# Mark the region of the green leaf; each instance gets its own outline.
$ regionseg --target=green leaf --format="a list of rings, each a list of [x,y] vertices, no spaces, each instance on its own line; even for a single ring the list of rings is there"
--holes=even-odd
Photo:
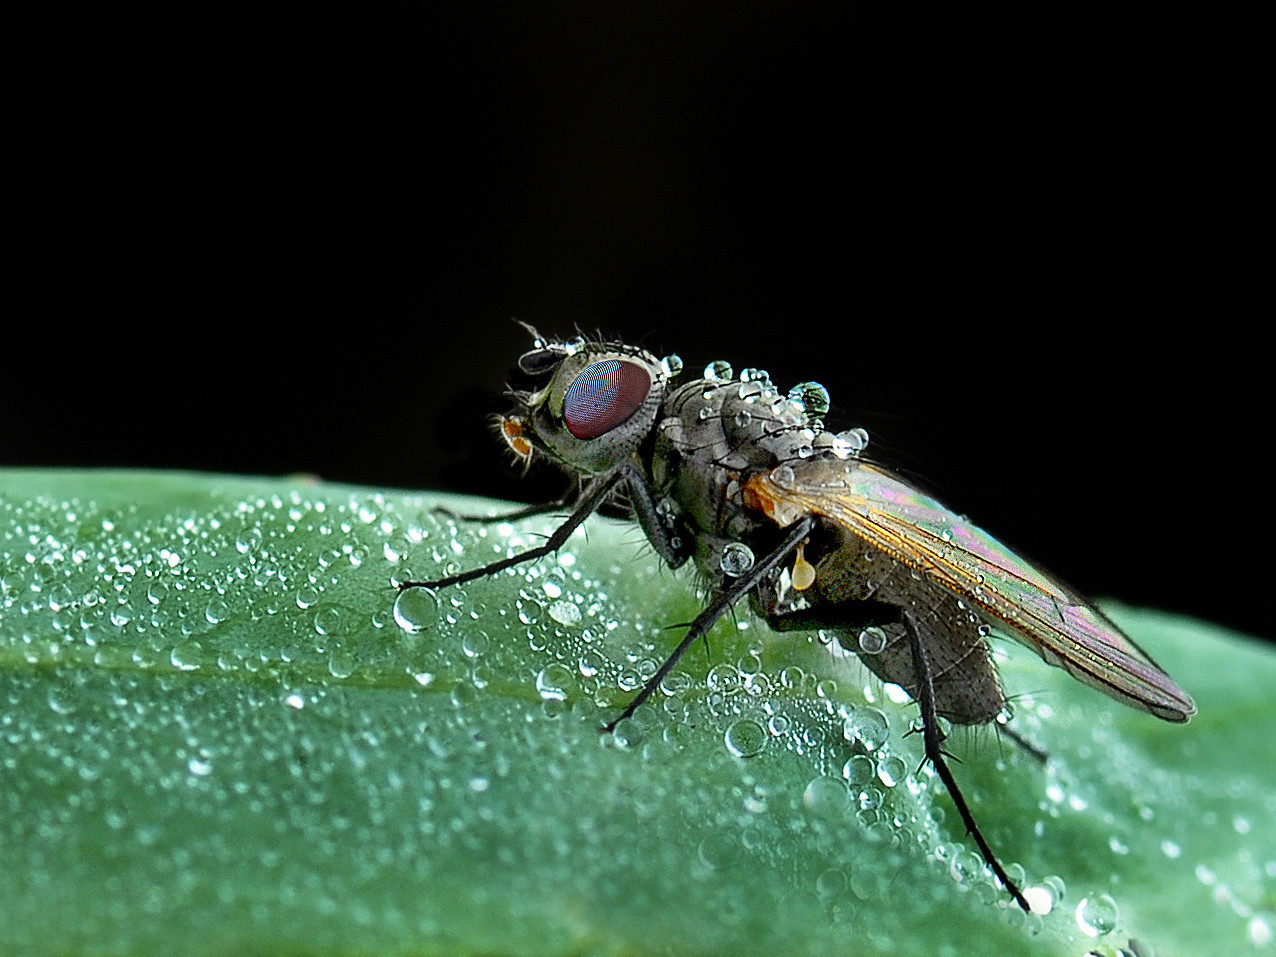
[[[666,694],[607,737],[597,731],[668,651],[698,608],[691,577],[661,568],[632,525],[592,520],[559,556],[437,594],[409,591],[397,606],[392,579],[470,568],[536,543],[552,520],[483,525],[441,519],[430,507],[498,507],[491,503],[292,481],[177,474],[11,471],[0,475],[0,952],[19,954],[972,954],[1200,954],[1272,949],[1276,875],[1276,777],[1270,755],[1276,658],[1267,648],[1202,624],[1129,608],[1110,611],[1196,698],[1201,714],[1184,728],[1120,707],[1005,641],[1004,683],[1018,697],[1016,727],[1052,755],[1046,768],[987,730],[954,734],[955,771],[990,842],[1052,912],[1024,916],[993,883],[907,728],[916,711],[814,636],[774,635],[743,610],[685,658]]]

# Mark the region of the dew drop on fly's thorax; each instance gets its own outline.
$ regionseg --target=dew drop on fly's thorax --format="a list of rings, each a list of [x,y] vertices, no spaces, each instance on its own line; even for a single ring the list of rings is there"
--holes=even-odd
[[[703,374],[703,379],[709,383],[724,383],[732,381],[734,374],[732,366],[728,362],[721,360],[716,360],[705,367]]]
[[[947,763],[943,741],[951,725],[990,725],[1042,760],[1044,756],[1003,722],[1009,706],[987,638],[992,624],[1095,690],[1166,721],[1185,722],[1196,710],[1190,696],[1095,606],[961,516],[863,455],[869,435],[858,427],[830,433],[823,424],[833,405],[826,388],[807,380],[782,393],[760,367],[744,367],[737,378],[726,360],[711,361],[696,379],[678,382],[684,362],[617,342],[548,339],[529,327],[533,347],[516,362],[512,412],[500,419],[500,435],[522,463],[540,457],[581,478],[584,489],[567,519],[542,543],[489,564],[430,581],[400,581],[394,617],[409,632],[420,631],[437,612],[433,593],[556,553],[588,516],[620,494],[660,559],[674,569],[691,562],[705,583],[706,605],[655,671],[644,671],[627,706],[600,730],[610,733],[660,688],[688,684],[670,674],[682,655],[743,599],[777,632],[817,630],[853,654],[902,701],[915,702],[925,757],[940,778],[987,867],[1022,909],[1033,909],[979,829]],[[884,714],[857,707],[846,718],[845,741],[874,752],[884,738]],[[758,751],[759,726],[749,718],[733,724],[727,748],[743,761]],[[580,608],[562,599],[551,615],[561,624],[577,625]],[[1101,929],[1108,922],[1105,905],[1089,904],[1084,927]],[[495,519],[504,521],[561,508],[561,502]],[[795,669],[786,667],[776,680],[782,687]]]
[[[800,404],[801,409],[809,415],[816,416],[821,416],[827,413],[830,407],[830,396],[826,389],[820,384],[816,382],[803,382],[793,387],[787,395],[790,400]]]

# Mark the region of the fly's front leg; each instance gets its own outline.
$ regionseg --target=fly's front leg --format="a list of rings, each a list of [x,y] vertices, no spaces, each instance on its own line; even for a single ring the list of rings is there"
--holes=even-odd
[[[622,471],[618,470],[601,477],[591,484],[567,520],[542,544],[517,555],[502,559],[481,567],[435,580],[408,581],[397,583],[400,592],[412,587],[423,587],[436,589],[493,575],[507,568],[537,559],[557,551],[564,545],[570,536],[601,503],[623,477]]]
[[[602,728],[603,733],[611,733],[619,723],[632,715],[656,690],[689,647],[706,634],[718,620],[738,601],[752,590],[791,554],[809,535],[815,524],[815,518],[809,515],[798,520],[790,529],[783,542],[765,558],[715,596],[691,624],[684,638],[618,717]]]
[[[934,681],[930,661],[913,622],[905,615],[901,618],[910,642],[919,686],[917,698],[921,713],[925,757],[931,762],[953,801],[963,822],[979,848],[983,857],[1005,889],[1025,912],[1031,913],[1031,909],[1022,892],[1006,873],[981,832],[946,762],[935,703]]]
[[[435,513],[459,521],[484,524],[502,522],[511,522],[538,515],[563,511],[571,502],[570,496],[565,495],[550,502],[531,505],[498,515],[481,515],[457,512],[444,506],[436,506],[431,510]]]
[[[686,562],[692,553],[692,540],[677,515],[663,513],[657,503],[656,496],[641,470],[630,463],[620,467],[625,476],[635,518],[655,550],[670,567],[676,569]]]

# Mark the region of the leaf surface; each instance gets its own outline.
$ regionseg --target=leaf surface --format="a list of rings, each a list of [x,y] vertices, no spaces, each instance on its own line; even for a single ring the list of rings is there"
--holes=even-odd
[[[1276,656],[1262,646],[1193,621],[1109,605],[1111,615],[1195,696],[1200,712],[1186,728],[1168,725],[1104,699],[1006,640],[1002,670],[1020,731],[1052,755],[1047,768],[987,731],[954,735],[955,771],[989,840],[1052,911],[1026,917],[993,884],[907,728],[916,711],[814,635],[774,635],[742,610],[683,660],[666,694],[608,737],[597,729],[656,666],[698,608],[691,577],[663,570],[632,525],[592,520],[559,556],[434,595],[410,591],[397,605],[392,580],[473,567],[538,542],[553,520],[487,526],[455,522],[430,510],[499,507],[496,503],[283,480],[166,473],[0,472],[0,952],[31,954],[968,954],[1114,954],[1131,942],[1159,956],[1272,949],[1276,872],[1276,776],[1270,759]]]

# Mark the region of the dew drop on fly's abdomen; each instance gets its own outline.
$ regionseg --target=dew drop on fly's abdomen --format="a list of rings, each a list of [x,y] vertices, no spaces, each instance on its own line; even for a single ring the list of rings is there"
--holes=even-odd
[[[887,645],[887,637],[885,632],[881,627],[871,626],[862,630],[858,636],[858,653],[872,655],[881,653]]]

